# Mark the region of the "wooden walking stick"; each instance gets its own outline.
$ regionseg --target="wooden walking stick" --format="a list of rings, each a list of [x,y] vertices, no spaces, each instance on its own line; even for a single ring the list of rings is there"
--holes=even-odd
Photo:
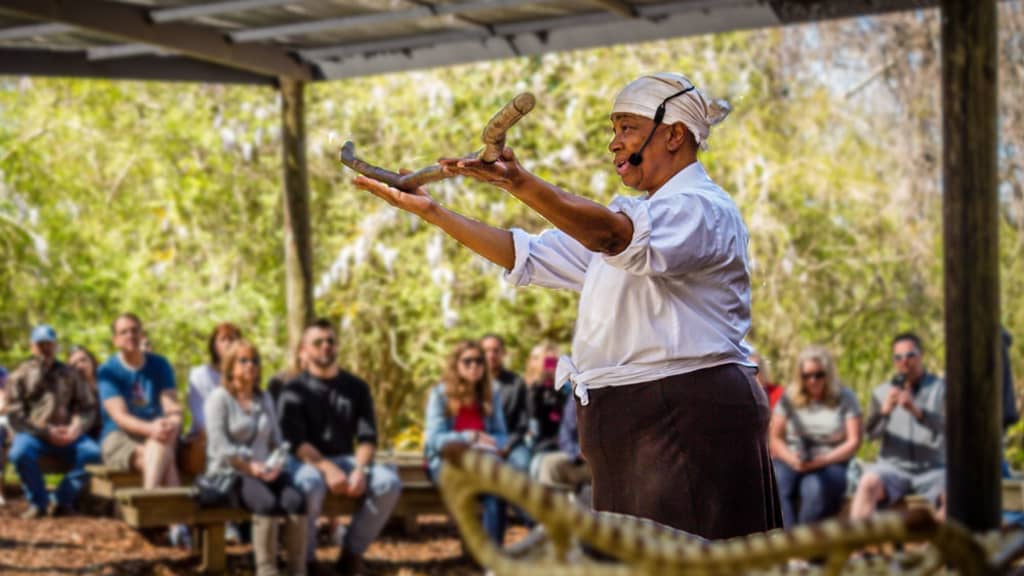
[[[480,158],[483,162],[492,163],[499,159],[505,146],[507,131],[523,117],[532,110],[535,104],[535,97],[530,93],[521,93],[504,106],[488,123],[482,134],[483,151],[468,154],[465,158]],[[439,165],[435,164],[414,172],[403,175],[372,165],[356,156],[354,143],[348,140],[341,149],[340,159],[343,164],[356,172],[385,183],[395,188],[405,191],[411,191],[420,186],[452,177],[444,173]]]

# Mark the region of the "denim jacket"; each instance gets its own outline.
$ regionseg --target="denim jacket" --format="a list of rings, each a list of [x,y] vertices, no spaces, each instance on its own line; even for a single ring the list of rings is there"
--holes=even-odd
[[[450,442],[460,440],[468,443],[471,439],[472,431],[453,431],[454,418],[446,414],[447,399],[444,390],[444,384],[440,383],[430,391],[426,413],[424,449],[431,477],[436,481],[441,466],[441,449]],[[505,445],[507,433],[499,395],[493,395],[492,400],[492,410],[490,415],[484,417],[484,432],[494,437],[497,442],[499,449]]]

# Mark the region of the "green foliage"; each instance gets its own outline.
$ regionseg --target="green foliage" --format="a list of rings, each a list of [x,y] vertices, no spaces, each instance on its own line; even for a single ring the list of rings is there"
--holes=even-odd
[[[479,132],[492,114],[518,91],[537,94],[538,107],[511,132],[509,141],[529,169],[566,189],[601,202],[632,192],[622,187],[610,161],[608,111],[616,91],[644,70],[682,70],[710,93],[730,100],[736,111],[716,130],[703,160],[713,178],[735,197],[752,235],[754,327],[750,339],[770,362],[775,380],[788,382],[791,358],[808,343],[823,343],[836,353],[842,378],[865,400],[870,389],[888,373],[888,338],[897,331],[914,328],[927,340],[931,368],[943,367],[941,221],[937,167],[921,177],[895,149],[900,137],[917,131],[920,118],[938,118],[936,99],[915,99],[912,109],[876,106],[877,98],[851,102],[836,86],[838,74],[808,74],[807,27],[692,38],[318,84],[307,89],[307,130],[318,311],[340,325],[342,364],[372,383],[385,436],[407,447],[416,444],[427,389],[437,381],[452,341],[494,331],[507,337],[512,368],[521,370],[530,347],[545,338],[569,347],[578,296],[564,291],[510,288],[499,279],[502,272],[438,232],[356,189],[336,159],[341,143],[351,138],[361,156],[383,167],[419,169],[442,156],[462,155],[479,147]],[[0,84],[0,255],[7,264],[0,271],[0,361],[10,366],[25,354],[29,325],[43,320],[55,324],[65,343],[84,343],[103,355],[109,352],[108,321],[122,309],[141,314],[158,351],[172,359],[183,383],[187,367],[204,361],[206,336],[217,321],[235,321],[263,350],[268,370],[286,363],[278,100],[272,90],[145,83],[9,79]],[[504,192],[472,183],[450,181],[430,187],[436,198],[457,211],[497,226],[541,231],[547,223]],[[1023,233],[1009,222],[1003,228],[1003,308],[1008,328],[1024,342]],[[855,35],[853,24],[828,30],[841,43]],[[810,65],[821,70],[839,62],[817,53]],[[1020,375],[1021,354],[1013,358]]]

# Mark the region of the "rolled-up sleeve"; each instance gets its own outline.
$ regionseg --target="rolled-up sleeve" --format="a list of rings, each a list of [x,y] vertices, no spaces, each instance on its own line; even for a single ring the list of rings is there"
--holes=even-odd
[[[515,254],[514,267],[505,274],[505,280],[517,286],[536,285],[551,288],[562,288],[581,291],[588,264],[594,254],[573,238],[558,230],[548,230],[538,235],[531,235],[520,229],[512,229]]]
[[[614,255],[603,255],[606,263],[636,275],[650,276],[682,274],[710,266],[730,254],[728,244],[722,240],[734,237],[739,241],[739,234],[733,219],[726,217],[722,208],[697,194],[678,194],[646,201],[638,199],[616,198],[609,207],[613,211],[621,212],[631,219],[634,231],[632,240],[623,251]]]

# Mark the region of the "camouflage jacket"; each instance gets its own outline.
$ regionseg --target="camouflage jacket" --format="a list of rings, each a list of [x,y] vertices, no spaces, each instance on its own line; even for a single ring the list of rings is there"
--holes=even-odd
[[[89,430],[97,415],[98,406],[96,396],[86,381],[77,371],[57,360],[44,364],[41,359],[33,357],[20,365],[10,376],[7,383],[7,405],[4,411],[12,428],[17,432],[25,432],[45,438],[48,426],[68,425],[76,415],[79,421],[79,428],[83,433]]]

